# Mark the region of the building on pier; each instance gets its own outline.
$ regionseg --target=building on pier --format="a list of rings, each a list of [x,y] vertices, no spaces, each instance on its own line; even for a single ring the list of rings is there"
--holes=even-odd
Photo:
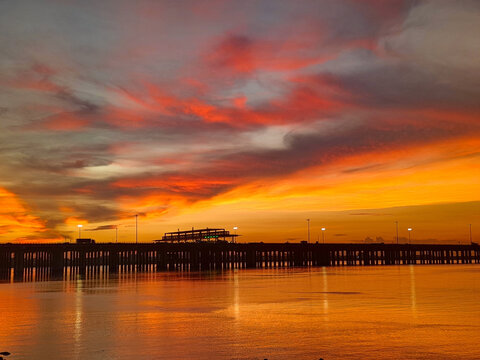
[[[192,228],[192,230],[172,232],[165,233],[161,240],[153,240],[157,243],[162,242],[209,242],[235,242],[235,239],[240,235],[232,234],[228,231],[224,229],[218,228],[213,228],[196,229]]]

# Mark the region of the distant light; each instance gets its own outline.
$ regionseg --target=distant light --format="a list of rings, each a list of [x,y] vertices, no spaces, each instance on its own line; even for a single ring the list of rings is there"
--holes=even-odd
[[[324,227],[320,229],[323,231],[325,231],[327,229]]]
[[[412,231],[412,228],[409,228],[406,230],[411,231]]]
[[[236,226],[232,228],[235,230],[237,230],[239,228]]]
[[[84,226],[80,224],[76,226],[78,226],[80,228]]]

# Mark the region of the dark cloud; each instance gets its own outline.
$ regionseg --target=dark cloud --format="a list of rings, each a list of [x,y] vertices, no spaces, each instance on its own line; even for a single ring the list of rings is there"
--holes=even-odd
[[[363,166],[359,167],[355,167],[343,170],[343,172],[349,174],[361,172],[375,170],[379,170],[381,169],[386,165],[382,164],[373,164],[371,165]]]
[[[302,238],[294,237],[290,237],[285,239],[287,241],[291,241],[296,242],[304,239]]]
[[[95,231],[108,230],[117,229],[118,225],[103,225],[93,228],[85,229],[85,231]]]
[[[415,64],[395,61],[382,62],[373,67],[368,65],[363,69],[355,73],[337,76],[334,80],[338,86],[355,95],[358,103],[366,106],[378,108],[403,108],[408,107],[412,108],[475,109],[480,109],[477,99],[480,94],[478,88],[462,87],[455,83],[445,82],[441,75],[432,73],[430,69],[419,67]],[[379,62],[372,56],[370,62]]]

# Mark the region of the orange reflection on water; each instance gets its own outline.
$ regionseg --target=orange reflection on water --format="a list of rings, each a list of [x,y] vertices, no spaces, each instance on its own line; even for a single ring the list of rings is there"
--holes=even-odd
[[[176,359],[265,359],[314,359],[391,358],[414,359],[469,359],[480,358],[480,350],[476,344],[480,331],[479,319],[480,269],[477,265],[457,265],[427,266],[409,266],[242,270],[216,273],[166,273],[126,274],[60,281],[6,284],[0,285],[1,345],[19,358],[62,359],[136,359],[153,358]]]

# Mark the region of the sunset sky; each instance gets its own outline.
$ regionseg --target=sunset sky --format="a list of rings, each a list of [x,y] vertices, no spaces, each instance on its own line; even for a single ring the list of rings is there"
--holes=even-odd
[[[0,242],[62,241],[78,237],[77,224],[83,224],[82,236],[113,242],[117,225],[120,242],[134,241],[134,214],[138,214],[140,242],[161,238],[164,232],[203,227],[237,228],[242,241],[298,241],[307,239],[307,218],[311,219],[311,240],[321,240],[321,226],[329,242],[394,241],[397,220],[401,242],[408,238],[407,227],[412,227],[412,239],[417,242],[469,242],[469,223],[477,240],[480,236],[480,1],[331,0],[93,1],[0,1]]]

